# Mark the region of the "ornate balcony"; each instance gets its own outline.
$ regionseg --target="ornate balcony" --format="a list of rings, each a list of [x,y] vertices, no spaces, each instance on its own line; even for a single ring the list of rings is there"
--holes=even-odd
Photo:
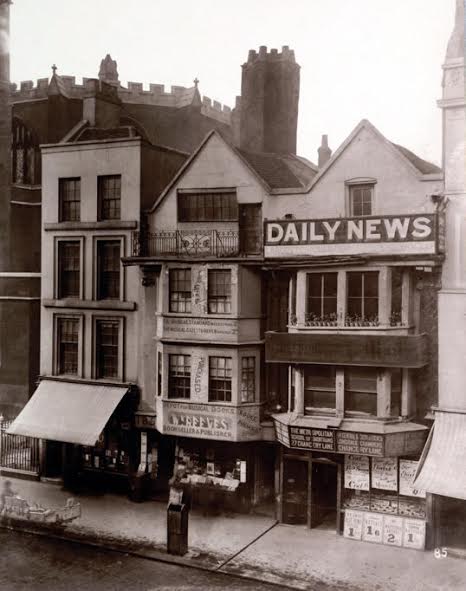
[[[176,230],[142,234],[138,232],[132,232],[132,256],[166,257],[175,256],[198,257],[210,256],[217,257],[232,257],[247,253],[240,247],[240,232],[235,230],[221,231],[213,229],[202,230]]]

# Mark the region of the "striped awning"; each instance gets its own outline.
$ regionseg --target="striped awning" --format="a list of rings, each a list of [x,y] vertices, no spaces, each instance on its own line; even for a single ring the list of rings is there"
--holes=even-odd
[[[22,435],[90,446],[94,445],[116,407],[128,390],[128,386],[85,384],[44,379],[40,383],[36,391],[10,427],[7,432],[14,435]]]
[[[414,482],[414,487],[434,494],[466,500],[466,414],[436,411],[433,431],[427,442],[419,464],[417,475]]]

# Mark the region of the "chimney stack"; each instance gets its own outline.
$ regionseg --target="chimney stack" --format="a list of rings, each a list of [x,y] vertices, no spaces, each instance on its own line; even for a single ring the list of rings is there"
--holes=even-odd
[[[331,158],[332,152],[328,145],[328,135],[322,135],[321,145],[318,149],[318,167],[321,168],[325,165],[330,158]]]
[[[120,123],[121,105],[121,100],[118,95],[118,92],[116,87],[101,80],[95,79],[87,79],[85,82],[85,93],[83,101],[83,118],[87,120],[92,127],[105,128],[113,128],[118,127]]]
[[[281,53],[276,48],[268,52],[266,46],[261,46],[258,51],[249,50],[248,60],[242,67],[242,77],[241,100],[236,109],[239,120],[239,147],[252,152],[296,153],[298,109],[300,76],[300,67],[295,61],[294,51],[283,45]]]

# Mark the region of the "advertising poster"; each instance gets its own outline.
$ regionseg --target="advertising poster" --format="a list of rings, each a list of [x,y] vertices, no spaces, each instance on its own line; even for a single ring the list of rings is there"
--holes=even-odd
[[[344,537],[351,539],[357,540],[361,540],[362,536],[363,520],[364,513],[360,511],[345,510],[344,527]]]
[[[397,491],[398,487],[398,473],[397,458],[373,458],[372,463],[372,487],[374,488],[386,490]]]
[[[426,534],[425,522],[420,520],[414,519],[404,519],[403,544],[404,547],[409,548],[422,550],[425,546],[425,532]]]
[[[384,516],[383,543],[387,545],[391,545],[401,547],[402,545],[403,523],[403,519],[399,517],[391,516]]]
[[[368,513],[364,513],[364,520],[362,540],[364,541],[376,543],[382,543],[383,539],[383,514]]]
[[[413,483],[418,465],[418,461],[412,460],[404,460],[400,459],[399,466],[399,476],[400,484],[399,493],[402,495],[419,497],[424,498],[427,496],[425,491],[418,490],[413,487]]]
[[[349,456],[345,456],[345,469],[344,484],[345,488],[357,490],[363,490],[368,491],[370,487],[369,474],[369,458],[365,456],[347,455]]]

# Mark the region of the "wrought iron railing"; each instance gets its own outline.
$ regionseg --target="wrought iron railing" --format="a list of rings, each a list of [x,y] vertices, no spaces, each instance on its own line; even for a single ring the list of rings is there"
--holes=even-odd
[[[133,232],[132,239],[132,256],[185,256],[189,257],[202,256],[228,257],[241,255],[239,232],[233,230],[223,231],[213,230],[183,230],[165,231],[154,233],[145,233]]]
[[[6,432],[12,422],[11,420],[5,420],[0,414],[0,467],[8,469],[24,471],[39,474],[39,440],[35,438],[21,435],[11,435]]]

